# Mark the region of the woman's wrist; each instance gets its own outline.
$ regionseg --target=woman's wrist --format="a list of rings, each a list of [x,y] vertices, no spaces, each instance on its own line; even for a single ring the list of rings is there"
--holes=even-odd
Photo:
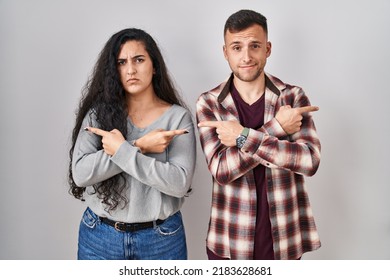
[[[143,155],[145,152],[145,151],[141,144],[139,143],[141,142],[140,139],[136,139],[134,140],[133,140],[129,143],[133,146],[138,148],[141,152]]]

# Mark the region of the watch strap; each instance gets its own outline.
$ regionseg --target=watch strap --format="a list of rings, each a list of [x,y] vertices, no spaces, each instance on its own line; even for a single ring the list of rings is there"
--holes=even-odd
[[[249,134],[249,128],[245,127],[244,128],[241,133],[240,135],[247,137]]]

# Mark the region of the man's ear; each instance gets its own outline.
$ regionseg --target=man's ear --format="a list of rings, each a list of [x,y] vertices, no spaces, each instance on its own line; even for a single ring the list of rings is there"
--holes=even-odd
[[[223,45],[223,51],[225,59],[228,60],[227,51],[226,47],[227,46]]]
[[[267,59],[271,54],[272,44],[269,40],[266,45],[266,51]]]

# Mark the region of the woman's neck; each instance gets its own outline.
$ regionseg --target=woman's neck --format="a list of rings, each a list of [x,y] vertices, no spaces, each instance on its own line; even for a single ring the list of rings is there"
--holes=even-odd
[[[151,95],[129,96],[127,101],[128,103],[128,114],[134,125],[140,128],[143,128],[148,126],[161,116],[171,105],[157,97],[155,94]]]

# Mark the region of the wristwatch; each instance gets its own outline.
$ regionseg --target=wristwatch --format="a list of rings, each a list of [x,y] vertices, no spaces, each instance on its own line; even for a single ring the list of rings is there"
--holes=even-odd
[[[241,133],[236,139],[236,145],[240,150],[243,147],[247,139],[247,137],[249,133],[249,128],[245,127],[244,128]]]

